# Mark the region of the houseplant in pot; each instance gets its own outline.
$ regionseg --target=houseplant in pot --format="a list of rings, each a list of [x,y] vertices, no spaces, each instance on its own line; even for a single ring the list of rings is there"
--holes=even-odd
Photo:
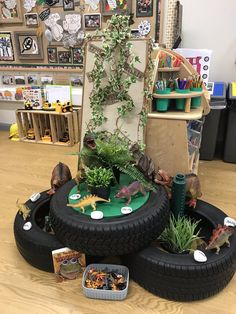
[[[113,178],[113,174],[111,170],[106,168],[100,167],[96,167],[87,171],[87,184],[91,194],[98,196],[105,199],[108,199],[110,194],[110,185],[111,181]]]

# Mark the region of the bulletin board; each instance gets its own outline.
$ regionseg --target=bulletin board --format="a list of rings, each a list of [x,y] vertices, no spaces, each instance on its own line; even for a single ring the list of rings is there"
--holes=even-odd
[[[121,128],[122,132],[126,132],[126,134],[131,141],[143,140],[143,134],[138,134],[139,114],[143,106],[144,97],[143,93],[144,85],[144,78],[138,80],[133,84],[130,87],[128,92],[135,104],[135,108],[129,113],[128,112],[127,118],[122,118],[119,123],[119,127]],[[90,45],[100,48],[102,45],[102,41],[90,41],[86,46],[86,56],[84,81],[82,113],[82,120],[81,143],[87,129],[87,126],[92,116],[90,105],[89,107],[90,102],[89,98],[93,88],[93,83],[89,79],[89,73],[93,70],[94,64],[94,56],[92,51],[91,53]],[[140,58],[140,63],[135,64],[135,68],[144,74],[146,68],[147,62],[148,48],[148,44],[147,40],[143,39],[133,39],[131,41],[133,45],[132,49],[132,53]],[[113,132],[116,127],[116,122],[118,115],[117,111],[117,107],[122,103],[118,102],[113,102],[109,104],[107,103],[104,107],[104,116],[109,117],[102,127],[97,128],[97,131],[101,131],[105,130]],[[105,67],[106,76],[103,81],[106,85],[106,80],[109,76],[108,68],[105,63]]]
[[[62,66],[73,65],[81,69],[84,61],[77,58],[79,50],[75,50],[82,45],[79,41],[74,45],[74,52],[72,48],[64,48],[62,41],[57,41],[54,39],[50,42],[46,37],[51,37],[45,32],[47,28],[59,39],[61,36],[60,32],[63,31],[63,35],[72,35],[75,30],[73,27],[73,21],[71,18],[67,20],[68,15],[75,14],[81,17],[80,21],[81,27],[76,34],[80,37],[79,32],[90,33],[94,33],[97,29],[106,27],[106,22],[113,14],[118,13],[125,14],[132,13],[132,29],[137,29],[141,22],[145,27],[150,24],[150,31],[147,36],[152,37],[160,41],[162,40],[162,26],[163,0],[152,0],[148,1],[149,7],[145,9],[147,1],[141,0],[113,0],[69,0],[74,5],[66,4],[65,0],[54,1],[56,4],[52,6],[42,5],[38,5],[42,0],[30,1],[37,3],[30,11],[29,0],[17,0],[16,13],[4,6],[5,0],[0,3],[0,43],[1,41],[1,34],[7,33],[10,38],[13,54],[12,58],[5,59],[1,58],[1,46],[0,49],[0,63],[17,64],[49,64],[52,66],[60,65]],[[48,8],[50,11],[50,16],[54,14],[55,21],[48,24],[47,19],[41,20],[47,13]],[[117,7],[114,11],[107,9],[108,3],[116,2]],[[37,46],[37,52],[33,45],[27,52],[26,48],[30,46],[30,40],[26,37],[30,37]],[[127,3],[127,12],[118,9],[120,3]],[[91,16],[99,22],[95,27],[88,22]],[[13,18],[6,18],[2,12],[9,16],[17,16]],[[25,43],[24,48],[26,49],[22,49],[22,43]],[[68,51],[70,55],[68,58]]]

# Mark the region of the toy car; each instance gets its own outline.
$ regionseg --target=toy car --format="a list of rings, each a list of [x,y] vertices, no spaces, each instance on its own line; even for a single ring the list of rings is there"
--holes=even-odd
[[[63,105],[58,99],[55,105],[56,107],[56,112],[61,113],[72,112],[73,110],[72,105],[70,101],[66,102]]]
[[[33,109],[32,102],[30,101],[25,101],[24,104],[26,110],[32,110]]]
[[[34,129],[32,128],[30,128],[27,132],[26,138],[30,140],[35,140],[35,136]]]
[[[50,129],[45,129],[44,135],[41,139],[43,140],[41,141],[48,142],[52,142],[51,133]]]
[[[45,101],[45,103],[43,105],[42,109],[45,110],[50,111],[54,111],[55,109],[55,104],[52,104],[48,102],[50,101]]]

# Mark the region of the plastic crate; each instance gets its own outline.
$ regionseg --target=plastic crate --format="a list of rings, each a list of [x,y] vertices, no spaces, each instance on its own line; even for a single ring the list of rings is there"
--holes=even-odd
[[[122,300],[126,298],[128,292],[129,278],[129,271],[127,267],[122,265],[104,264],[91,264],[86,267],[86,268],[83,274],[82,285],[84,293],[86,297],[95,299],[114,300]],[[117,291],[107,290],[97,289],[87,288],[85,285],[85,281],[87,277],[88,271],[93,268],[99,271],[113,272],[111,271],[113,271],[123,275],[127,283],[126,286],[127,287],[123,290]]]

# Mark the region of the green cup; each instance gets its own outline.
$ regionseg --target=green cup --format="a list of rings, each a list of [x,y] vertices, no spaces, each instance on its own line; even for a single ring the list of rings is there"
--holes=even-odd
[[[180,99],[176,99],[176,108],[177,110],[181,110],[181,111],[185,110],[185,106],[186,98],[182,98]],[[188,89],[177,89],[175,90],[177,93],[184,94],[189,94],[190,92],[190,90]]]
[[[197,96],[199,97],[195,97],[191,98],[191,108],[199,108],[201,104],[201,96]],[[203,90],[201,86],[200,88],[191,88],[191,91],[196,92],[201,92]]]
[[[157,98],[156,97],[155,104],[156,111],[164,112],[168,110],[169,104],[169,98],[165,98],[161,99]],[[157,88],[156,93],[159,94],[166,94],[166,95],[170,94],[171,90],[170,88],[166,88],[165,90],[158,90]]]

